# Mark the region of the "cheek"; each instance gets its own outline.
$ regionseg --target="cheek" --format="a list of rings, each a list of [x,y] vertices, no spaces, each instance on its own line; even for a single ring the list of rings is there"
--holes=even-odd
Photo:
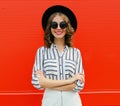
[[[54,30],[52,28],[51,30],[51,34],[53,35],[54,34]]]

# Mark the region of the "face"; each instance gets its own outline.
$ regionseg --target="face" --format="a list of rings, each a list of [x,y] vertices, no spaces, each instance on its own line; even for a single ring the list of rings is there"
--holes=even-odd
[[[65,25],[62,25],[67,23],[64,23],[64,21],[61,16],[57,15],[53,18],[52,22],[56,22],[52,24],[55,24],[52,26],[55,26],[55,29],[54,27],[52,28],[51,26],[51,32],[54,37],[54,39],[60,39],[64,38],[64,37],[66,33],[66,29]],[[57,29],[56,27],[55,23],[56,25],[57,23]]]

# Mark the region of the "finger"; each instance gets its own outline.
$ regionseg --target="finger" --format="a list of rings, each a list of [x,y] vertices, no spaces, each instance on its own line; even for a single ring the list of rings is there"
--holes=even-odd
[[[40,72],[36,72],[37,77],[39,78],[41,76]]]
[[[39,73],[39,71],[36,71],[37,76]]]
[[[84,75],[82,78],[82,81],[84,84],[85,80]]]
[[[80,83],[83,83],[83,79],[82,76],[80,81],[82,82]]]
[[[79,75],[83,75],[84,77],[84,74],[80,73],[79,74]]]
[[[37,75],[38,78],[40,78],[40,75]]]
[[[35,72],[38,74],[43,74],[43,72],[38,70],[38,71]]]
[[[83,75],[80,75],[79,77],[79,81],[82,83],[84,83],[84,79]]]

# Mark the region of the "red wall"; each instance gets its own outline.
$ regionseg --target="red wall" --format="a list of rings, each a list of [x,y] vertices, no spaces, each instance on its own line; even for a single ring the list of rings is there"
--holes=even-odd
[[[35,55],[37,48],[43,45],[43,31],[41,25],[41,19],[42,15],[46,8],[50,6],[55,4],[59,4],[64,5],[72,9],[76,15],[78,20],[78,27],[73,39],[74,45],[80,49],[82,53],[84,67],[85,69],[86,82],[84,90],[81,92],[81,96],[84,106],[90,105],[94,106],[97,105],[101,106],[102,105],[120,105],[120,100],[119,102],[120,94],[120,84],[119,80],[120,70],[120,13],[120,1],[118,0],[57,0],[28,0],[30,1],[24,0],[1,0],[0,3],[0,106],[22,106],[20,105],[27,106],[40,106],[43,91],[39,91],[34,88],[31,84],[31,76]]]

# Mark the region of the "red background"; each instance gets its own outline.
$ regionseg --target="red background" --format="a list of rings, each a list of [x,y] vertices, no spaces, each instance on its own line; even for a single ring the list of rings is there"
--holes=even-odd
[[[39,47],[43,45],[43,32],[41,24],[41,18],[44,11],[50,6],[57,4],[65,5],[73,10],[77,18],[78,22],[78,27],[73,39],[74,46],[79,48],[82,53],[84,68],[85,70],[86,82],[84,90],[80,94],[83,102],[83,106],[91,105],[93,106],[100,105],[98,106],[107,105],[120,105],[120,84],[119,80],[120,70],[120,13],[120,1],[118,0],[57,0],[28,0],[30,1],[24,0],[1,0],[0,3],[0,106],[22,106],[20,105],[27,106],[40,106],[41,102],[41,99],[43,95],[43,91],[39,91],[34,88],[31,84],[31,75],[36,51]]]

